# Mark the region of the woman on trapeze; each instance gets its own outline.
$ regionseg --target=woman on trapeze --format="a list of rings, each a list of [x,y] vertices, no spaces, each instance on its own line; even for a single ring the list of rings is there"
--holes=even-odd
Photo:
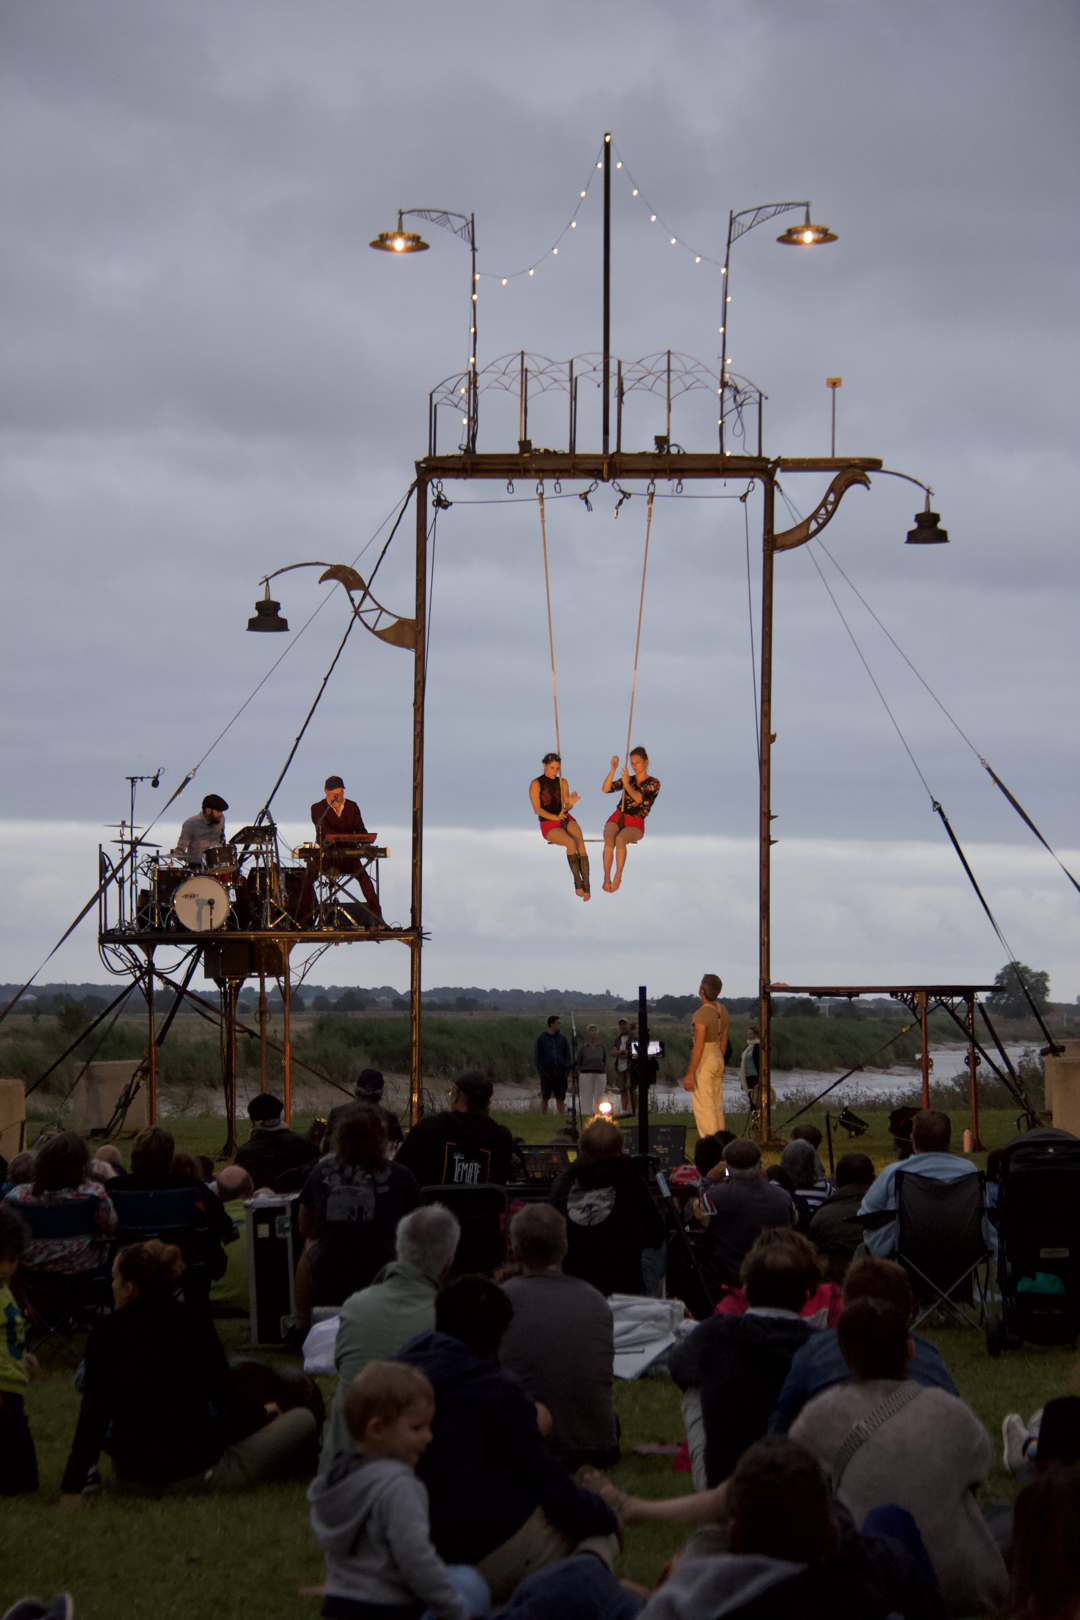
[[[620,887],[628,846],[639,841],[643,837],[646,819],[660,790],[660,782],[649,774],[648,755],[642,747],[635,747],[629,754],[630,771],[624,767],[616,781],[620,758],[613,755],[610,769],[601,788],[604,793],[621,792],[620,806],[605,824],[603,861],[604,873],[603,891],[613,893]],[[615,862],[615,876],[612,881],[611,873],[613,857]]]
[[[589,862],[580,826],[569,812],[579,799],[578,793],[571,793],[561,774],[561,761],[558,753],[550,752],[543,757],[543,774],[531,782],[529,792],[533,811],[539,817],[541,834],[547,842],[566,848],[568,862],[575,881],[575,894],[587,902],[591,897]]]

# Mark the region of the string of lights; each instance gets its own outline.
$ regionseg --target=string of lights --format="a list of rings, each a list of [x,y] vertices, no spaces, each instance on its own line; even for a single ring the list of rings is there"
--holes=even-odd
[[[501,282],[505,286],[512,280],[525,276],[533,276],[537,267],[551,257],[558,255],[560,245],[569,232],[577,228],[578,217],[592,183],[598,171],[603,171],[603,147],[600,148],[600,157],[595,163],[585,187],[580,191],[578,201],[570,218],[552,245],[542,254],[530,264],[504,275],[496,272],[480,271],[477,278],[483,277]]]
[[[603,145],[585,187],[580,192],[573,213],[551,246],[529,264],[505,274],[482,270],[477,272],[477,279],[484,278],[499,282],[505,287],[511,281],[524,276],[533,276],[538,268],[549,259],[558,256],[560,246],[571,231],[576,230],[582,209],[593,181],[603,169]],[[615,160],[614,169],[623,172],[630,185],[632,197],[638,199],[649,216],[650,223],[658,224],[670,240],[670,245],[691,254],[697,264],[705,263],[723,269],[723,261],[698,252],[677,233],[642,193],[639,186],[620,155],[616,144],[612,141],[607,149]]]

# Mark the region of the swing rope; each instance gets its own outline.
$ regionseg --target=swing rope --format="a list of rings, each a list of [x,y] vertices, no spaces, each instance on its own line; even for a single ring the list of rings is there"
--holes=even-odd
[[[646,531],[635,652],[626,749],[625,765],[628,772],[637,676],[648,558],[655,489],[650,485],[647,495],[647,510]]]
[[[541,527],[548,626],[556,744],[556,752],[561,756],[554,647],[546,533],[545,499],[542,483],[537,489]]]

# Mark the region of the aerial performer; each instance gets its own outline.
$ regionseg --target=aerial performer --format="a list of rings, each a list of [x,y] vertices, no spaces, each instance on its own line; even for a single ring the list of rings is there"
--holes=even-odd
[[[625,766],[616,780],[620,757],[614,755],[601,791],[605,793],[621,792],[620,806],[605,824],[603,861],[604,873],[603,891],[613,893],[620,887],[628,846],[639,841],[643,837],[646,819],[660,790],[661,783],[649,773],[648,755],[642,747],[634,747],[629,754],[629,772]],[[612,881],[611,873],[613,857],[615,864],[615,877]]]
[[[531,782],[529,793],[533,811],[539,817],[541,833],[545,841],[564,847],[575,884],[575,894],[586,902],[591,898],[589,860],[580,826],[569,812],[579,799],[578,793],[571,793],[565,780],[561,775],[561,760],[558,753],[550,752],[543,757],[543,774]]]

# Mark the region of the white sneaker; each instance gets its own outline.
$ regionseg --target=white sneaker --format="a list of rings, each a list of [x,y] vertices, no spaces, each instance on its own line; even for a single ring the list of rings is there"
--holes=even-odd
[[[1003,1464],[1010,1472],[1017,1473],[1026,1463],[1026,1448],[1032,1438],[1019,1413],[1010,1413],[1005,1416],[1002,1425],[1003,1447]]]

